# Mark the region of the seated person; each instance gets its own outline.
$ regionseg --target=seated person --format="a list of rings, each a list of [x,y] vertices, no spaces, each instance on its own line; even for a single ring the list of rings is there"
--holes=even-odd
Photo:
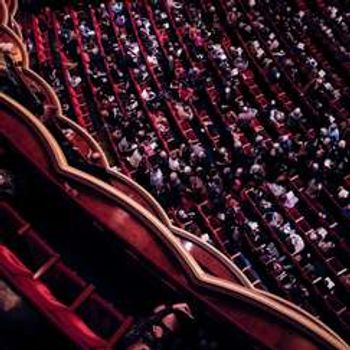
[[[179,304],[167,305],[161,305],[155,308],[152,315],[138,322],[126,337],[125,341],[127,350],[141,350],[168,348],[166,344],[170,344],[171,339],[178,333],[186,330],[193,319],[192,311],[186,303],[177,303]]]

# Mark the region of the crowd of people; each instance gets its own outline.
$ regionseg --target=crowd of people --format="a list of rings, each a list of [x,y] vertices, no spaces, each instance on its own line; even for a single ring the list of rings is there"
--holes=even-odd
[[[232,257],[238,251],[252,264],[265,287],[289,298],[317,315],[332,311],[331,299],[345,306],[343,313],[347,318],[346,298],[349,292],[349,273],[346,246],[341,243],[346,238],[350,215],[350,190],[346,178],[349,172],[349,151],[350,135],[348,131],[349,64],[350,14],[340,1],[324,1],[329,5],[322,9],[305,1],[276,0],[224,1],[198,0],[189,2],[154,0],[134,3],[114,1],[79,8],[68,7],[54,13],[44,8],[37,16],[41,35],[50,39],[47,44],[51,53],[40,67],[37,59],[38,41],[31,21],[27,27],[27,42],[34,67],[43,73],[61,98],[64,111],[73,118],[75,110],[82,105],[89,107],[91,123],[95,134],[118,169],[132,177],[152,193],[170,214],[173,220]],[[74,106],[69,90],[74,90],[83,100],[79,106]],[[322,298],[328,298],[326,309],[318,310]],[[290,183],[292,178],[298,178],[299,186]]]

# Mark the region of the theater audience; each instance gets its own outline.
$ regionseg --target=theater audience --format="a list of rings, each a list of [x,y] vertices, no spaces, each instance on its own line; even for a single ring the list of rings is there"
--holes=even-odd
[[[328,262],[321,257],[333,257],[340,248],[333,227],[326,222],[337,211],[340,224],[350,218],[350,203],[349,186],[344,179],[349,172],[349,136],[347,118],[343,116],[349,94],[346,82],[333,71],[325,69],[322,58],[310,49],[310,29],[315,28],[330,41],[339,41],[335,26],[348,35],[348,19],[338,7],[330,6],[325,9],[329,15],[329,21],[321,20],[309,11],[296,11],[284,0],[187,2],[170,0],[165,2],[152,1],[148,9],[140,2],[129,3],[116,1],[89,7],[75,15],[65,10],[58,14],[59,31],[58,38],[68,62],[63,63],[67,72],[64,77],[58,58],[47,66],[47,77],[61,98],[66,100],[67,110],[72,110],[66,90],[73,91],[80,97],[87,91],[91,113],[98,136],[102,128],[108,132],[112,148],[128,173],[155,196],[176,221],[206,242],[220,248],[220,239],[231,256],[239,252],[249,263],[252,256],[264,265],[258,271],[269,280],[273,279],[274,289],[312,312],[314,292],[307,282],[307,278],[320,279],[330,293],[337,293],[339,282],[331,276]],[[349,55],[343,44],[335,48],[338,62],[349,62]],[[164,331],[161,326],[148,331],[153,338],[162,338]],[[133,348],[148,349],[142,338]],[[91,18],[90,9],[94,9],[96,24]],[[291,184],[294,177],[300,181],[300,185]],[[36,46],[29,40],[32,55]],[[348,278],[342,277],[344,285],[348,286]],[[304,229],[302,220],[306,221],[308,229]]]

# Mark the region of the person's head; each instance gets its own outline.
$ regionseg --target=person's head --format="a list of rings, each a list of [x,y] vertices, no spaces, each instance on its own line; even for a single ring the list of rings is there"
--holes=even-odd
[[[338,143],[338,147],[341,149],[345,149],[346,147],[346,141],[344,140],[340,140]]]
[[[241,167],[237,168],[235,175],[238,177],[242,176],[243,174],[243,169],[244,168]]]
[[[170,175],[170,181],[172,182],[176,182],[178,179],[178,174],[175,172],[171,172]]]
[[[127,350],[151,350],[151,348],[146,344],[140,340],[140,341],[137,342],[128,347],[127,346]]]
[[[321,159],[323,156],[325,152],[323,152],[325,151],[321,148],[317,150],[316,154],[316,158]]]
[[[0,174],[0,186],[4,186],[2,185],[6,184],[6,179],[4,175],[2,174]]]
[[[223,170],[223,174],[226,175],[226,176],[231,174],[232,172],[231,168],[229,167],[225,167]]]
[[[235,149],[239,149],[242,148],[242,144],[241,141],[236,139],[235,141],[234,139],[234,147]]]
[[[320,130],[320,134],[321,136],[325,136],[329,133],[328,132],[326,128],[321,128]]]
[[[201,175],[203,172],[203,168],[201,167],[197,167],[195,170],[195,171],[197,175]]]
[[[316,171],[320,169],[320,165],[318,163],[314,162],[312,164],[312,168],[315,172]]]
[[[199,160],[200,159],[204,159],[206,156],[205,152],[204,151],[200,151],[198,155]]]
[[[259,135],[257,137],[256,135],[255,141],[258,145],[260,143],[263,141],[263,136]]]
[[[184,174],[186,175],[190,175],[192,171],[191,167],[189,166],[185,166],[184,170]]]
[[[226,148],[224,147],[220,147],[219,152],[221,155],[225,155],[226,153]]]
[[[328,159],[325,159],[324,163],[324,167],[328,169],[331,169],[333,165],[333,161],[332,163],[331,159],[327,158]]]
[[[141,139],[142,138],[145,136],[145,130],[142,129],[138,131],[138,135]]]
[[[168,157],[166,151],[162,150],[159,154],[160,158],[164,159],[168,159],[166,158]]]
[[[325,146],[326,144],[326,146],[329,145],[331,143],[331,139],[328,137],[326,137],[323,142]]]

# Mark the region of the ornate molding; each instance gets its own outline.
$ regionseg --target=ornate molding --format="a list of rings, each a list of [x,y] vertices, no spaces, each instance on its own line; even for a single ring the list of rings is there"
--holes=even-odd
[[[83,129],[77,124],[63,116],[60,103],[53,89],[39,76],[28,68],[28,55],[24,45],[18,36],[7,24],[14,14],[17,7],[17,0],[7,1],[11,8],[10,16],[4,0],[0,0],[0,38],[5,36],[6,40],[11,39],[16,48],[13,57],[18,65],[22,67],[24,74],[41,84],[59,112],[58,118],[60,118],[70,125],[76,132],[83,136],[92,148],[100,153],[107,172],[139,193],[156,212],[156,216],[152,214],[126,195],[109,184],[98,179],[69,165],[59,145],[42,123],[25,108],[4,94],[0,94],[0,101],[15,111],[18,116],[40,137],[50,158],[57,172],[66,178],[83,183],[112,200],[118,205],[133,213],[137,217],[156,235],[168,246],[187,272],[189,279],[196,285],[204,288],[208,291],[215,291],[225,295],[229,295],[243,302],[264,310],[285,321],[303,334],[307,334],[327,348],[343,350],[350,349],[349,345],[337,334],[319,320],[297,306],[275,295],[255,289],[239,269],[226,257],[218,251],[187,232],[173,225],[164,210],[150,194],[133,181],[122,174],[111,169],[105,154],[97,142]],[[203,271],[196,261],[182,246],[177,237],[182,237],[194,241],[229,266],[241,282],[243,286],[212,276]]]
[[[83,137],[93,150],[101,155],[101,161],[107,172],[113,177],[138,193],[156,214],[156,215],[175,235],[180,236],[194,242],[210,254],[215,257],[230,270],[243,285],[250,288],[255,288],[247,277],[242,272],[228,257],[212,246],[198,239],[192,234],[172,224],[170,219],[164,210],[151,194],[133,180],[121,173],[113,169],[110,165],[104,152],[101,147],[97,142],[86,130],[76,123],[63,115],[60,102],[52,87],[40,76],[29,68],[29,60],[26,48],[20,38],[8,27],[4,26],[6,32],[10,38],[13,38],[19,53],[16,54],[18,65],[22,67],[24,74],[30,78],[43,88],[43,91],[47,97],[48,95],[51,102],[57,109],[57,118],[61,120],[68,125],[78,134]],[[12,5],[15,10],[18,6]],[[0,37],[2,32],[0,26]],[[11,0],[12,3],[17,1]]]

